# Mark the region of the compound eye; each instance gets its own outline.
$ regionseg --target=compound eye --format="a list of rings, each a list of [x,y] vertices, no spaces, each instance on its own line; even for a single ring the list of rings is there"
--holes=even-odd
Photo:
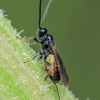
[[[43,29],[40,30],[41,33],[45,33],[45,30]]]

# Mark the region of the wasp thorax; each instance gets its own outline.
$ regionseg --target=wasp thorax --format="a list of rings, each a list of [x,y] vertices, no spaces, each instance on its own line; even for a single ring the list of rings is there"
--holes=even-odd
[[[47,29],[45,28],[39,28],[38,33],[39,38],[40,37],[44,36],[47,32]]]

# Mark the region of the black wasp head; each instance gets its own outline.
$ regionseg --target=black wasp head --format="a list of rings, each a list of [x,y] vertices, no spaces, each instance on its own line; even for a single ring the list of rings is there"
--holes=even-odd
[[[40,37],[44,36],[47,32],[47,29],[45,28],[39,28],[38,33],[39,38]]]

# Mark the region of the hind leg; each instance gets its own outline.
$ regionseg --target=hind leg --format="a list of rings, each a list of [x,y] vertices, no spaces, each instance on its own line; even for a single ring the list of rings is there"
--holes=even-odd
[[[44,96],[44,84],[49,75],[50,74],[47,74],[44,79],[44,81],[42,85],[42,93]]]

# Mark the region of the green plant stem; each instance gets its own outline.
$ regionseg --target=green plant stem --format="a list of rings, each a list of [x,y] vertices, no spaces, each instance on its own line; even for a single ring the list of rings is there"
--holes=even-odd
[[[43,82],[46,72],[44,71],[44,67],[43,62],[36,59],[33,61],[31,61],[25,65],[24,62],[30,59],[36,54],[23,40],[15,38],[18,37],[20,37],[16,30],[11,26],[10,21],[7,20],[1,12],[0,15],[0,100],[57,100],[58,98],[58,97],[55,86],[50,79],[47,79],[47,80],[44,85],[44,87],[42,87]],[[71,92],[62,85],[58,84],[57,84],[60,95],[61,100],[77,100]],[[44,89],[44,95],[42,95],[42,88]],[[50,87],[50,88],[48,87],[49,85]]]

